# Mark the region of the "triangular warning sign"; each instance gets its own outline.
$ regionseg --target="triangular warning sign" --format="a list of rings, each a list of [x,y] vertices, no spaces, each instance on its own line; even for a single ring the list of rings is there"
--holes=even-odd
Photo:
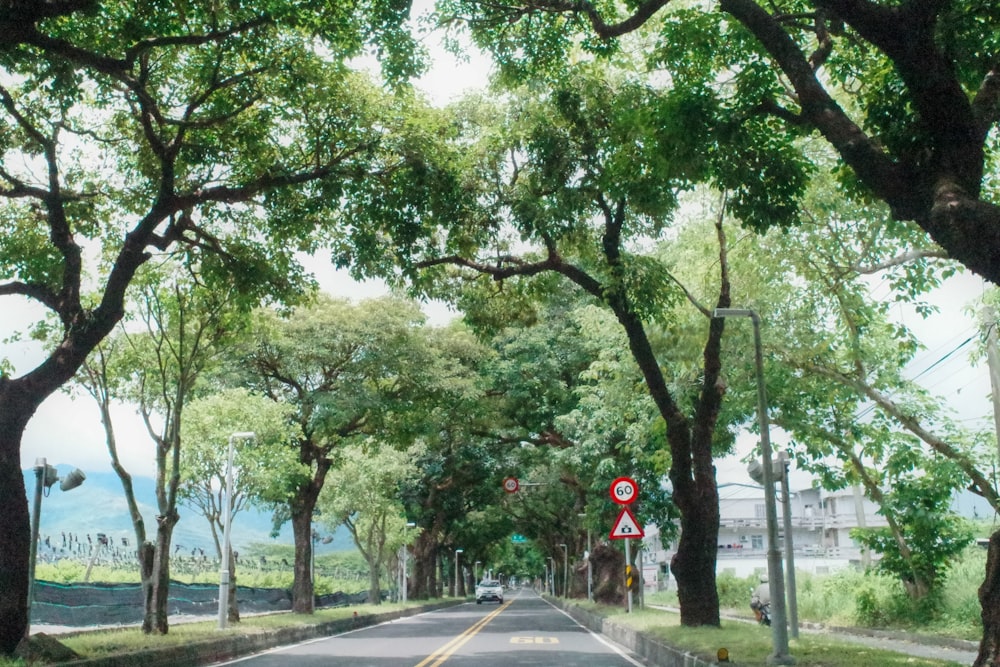
[[[618,517],[610,534],[610,539],[644,538],[644,532],[633,515],[628,508],[623,508]]]

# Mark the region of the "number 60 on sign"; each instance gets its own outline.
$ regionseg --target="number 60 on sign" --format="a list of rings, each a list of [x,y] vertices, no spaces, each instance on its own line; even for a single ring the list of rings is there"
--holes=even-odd
[[[628,505],[635,501],[638,493],[638,487],[635,481],[627,477],[619,477],[612,482],[610,489],[610,495],[612,500],[616,503],[622,505]]]

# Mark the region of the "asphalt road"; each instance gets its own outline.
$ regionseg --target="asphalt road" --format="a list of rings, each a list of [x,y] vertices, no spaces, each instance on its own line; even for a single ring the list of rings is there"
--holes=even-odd
[[[339,635],[276,649],[260,654],[221,664],[249,667],[437,667],[443,665],[450,667],[642,667],[642,663],[581,626],[560,610],[547,603],[531,590],[511,592],[503,605],[469,603]]]

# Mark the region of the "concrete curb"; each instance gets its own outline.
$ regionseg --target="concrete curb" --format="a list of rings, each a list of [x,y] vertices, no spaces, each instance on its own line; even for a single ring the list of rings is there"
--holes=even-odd
[[[548,601],[558,605],[576,621],[593,632],[601,634],[618,644],[622,645],[643,659],[658,667],[707,667],[719,664],[715,656],[699,655],[672,646],[641,631],[614,623],[602,616],[562,600],[545,597]]]
[[[277,647],[341,633],[463,603],[465,600],[444,602],[379,614],[367,614],[320,624],[293,628],[283,628],[264,633],[246,634],[233,634],[180,646],[167,647],[80,660],[64,663],[72,667],[178,667],[207,665],[248,655]]]

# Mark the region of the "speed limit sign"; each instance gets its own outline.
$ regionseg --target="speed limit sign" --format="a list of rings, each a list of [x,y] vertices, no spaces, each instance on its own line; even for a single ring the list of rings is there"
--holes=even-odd
[[[612,482],[610,489],[610,497],[616,504],[625,505],[631,504],[635,500],[638,493],[638,487],[635,481],[627,477],[619,477]]]
[[[503,486],[504,490],[508,493],[516,493],[519,489],[519,482],[517,478],[513,477],[506,477],[503,482]]]

